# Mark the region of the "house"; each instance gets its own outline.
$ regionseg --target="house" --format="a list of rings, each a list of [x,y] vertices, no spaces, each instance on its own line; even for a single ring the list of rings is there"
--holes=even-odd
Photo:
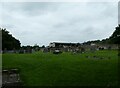
[[[64,48],[72,46],[79,46],[81,44],[79,43],[65,43],[57,42],[53,42],[49,44],[49,47],[64,47]]]

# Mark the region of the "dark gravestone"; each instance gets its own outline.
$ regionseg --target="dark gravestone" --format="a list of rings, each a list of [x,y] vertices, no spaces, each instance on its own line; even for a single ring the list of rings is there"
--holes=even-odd
[[[49,52],[48,48],[44,48],[43,51],[45,53]]]
[[[22,50],[19,50],[19,54],[24,54],[24,50],[20,49]]]
[[[100,47],[99,50],[104,50],[104,48],[102,47]]]
[[[10,78],[9,81],[20,81],[20,78],[18,69],[11,69],[9,73]]]
[[[17,69],[11,69],[9,70],[2,70],[2,88],[22,88],[22,83],[20,79],[19,72],[19,70]]]
[[[9,71],[7,70],[3,70],[2,73],[2,84],[5,84],[7,82],[9,74]]]

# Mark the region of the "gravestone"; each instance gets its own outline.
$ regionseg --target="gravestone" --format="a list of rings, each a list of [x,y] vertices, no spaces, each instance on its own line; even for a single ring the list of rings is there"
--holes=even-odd
[[[53,51],[53,54],[61,54],[63,52],[57,49]]]
[[[11,69],[9,70],[2,70],[2,88],[10,88],[8,87],[15,88],[22,88],[22,81],[20,80],[19,71],[18,69]]]

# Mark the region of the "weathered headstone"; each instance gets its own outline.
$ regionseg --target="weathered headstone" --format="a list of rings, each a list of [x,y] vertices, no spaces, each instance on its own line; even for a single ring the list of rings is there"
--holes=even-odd
[[[63,52],[59,50],[57,49],[53,51],[53,54],[59,54]]]
[[[13,88],[11,87],[16,88],[22,88],[22,83],[20,79],[19,72],[19,70],[17,69],[12,69],[8,70],[2,70],[2,88],[8,88],[10,87]]]

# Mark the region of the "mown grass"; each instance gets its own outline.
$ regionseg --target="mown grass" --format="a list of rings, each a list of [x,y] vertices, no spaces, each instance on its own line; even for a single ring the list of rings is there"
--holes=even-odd
[[[3,54],[2,57],[2,63],[3,69],[15,68],[19,68],[20,70],[20,74],[21,78],[24,83],[25,86],[117,86],[118,82],[118,60],[117,51],[115,50],[107,51],[109,50],[106,50],[102,51],[97,51],[93,53],[91,52],[84,53],[82,54],[78,54],[64,53],[57,55],[55,55],[51,53],[46,53],[38,52],[31,54]],[[94,56],[95,55],[100,57],[104,57],[104,59],[96,59],[91,56]],[[90,56],[92,57],[90,58],[86,58],[86,56]],[[110,57],[110,59],[107,58]]]

